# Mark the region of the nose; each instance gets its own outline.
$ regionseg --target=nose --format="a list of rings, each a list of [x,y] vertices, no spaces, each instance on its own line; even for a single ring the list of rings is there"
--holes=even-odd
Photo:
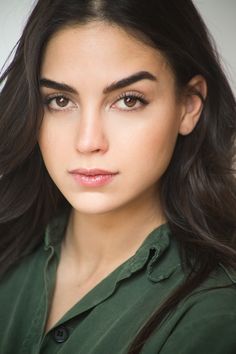
[[[105,135],[104,123],[102,115],[98,113],[93,111],[94,112],[81,112],[81,116],[80,116],[78,128],[76,136],[76,150],[81,153],[86,154],[97,152],[104,153],[108,150],[108,140],[106,134]]]

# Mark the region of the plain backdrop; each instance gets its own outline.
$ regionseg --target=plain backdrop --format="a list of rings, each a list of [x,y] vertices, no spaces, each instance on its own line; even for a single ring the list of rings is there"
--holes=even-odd
[[[225,70],[235,94],[236,96],[236,12],[236,0],[193,0],[200,11],[217,44],[218,49],[220,53]],[[0,69],[2,67],[9,55],[9,54],[19,38],[27,18],[31,11],[35,0],[0,0]]]

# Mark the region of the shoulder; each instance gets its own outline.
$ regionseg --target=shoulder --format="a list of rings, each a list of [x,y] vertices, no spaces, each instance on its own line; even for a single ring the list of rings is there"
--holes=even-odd
[[[221,327],[228,323],[233,323],[234,330],[236,331],[236,272],[232,270],[228,270],[221,265],[219,265],[214,272],[212,272],[206,280],[196,289],[180,303],[176,310],[176,314],[180,313],[182,317],[181,324],[187,327],[201,322],[203,327],[205,327],[205,332],[211,332],[213,328],[212,327],[213,321],[215,326]]]
[[[31,253],[20,260],[1,277],[0,282],[0,300],[4,294],[8,296],[13,296],[11,297],[17,296],[17,290],[22,288],[23,284],[25,285],[28,279],[32,279],[36,277],[40,273],[40,269],[44,266],[42,262],[43,258],[42,246],[41,245]]]
[[[214,289],[206,291],[201,294],[195,294],[186,300],[185,304],[182,304],[182,309],[178,308],[172,320],[175,318],[170,336],[168,337],[161,353],[166,354],[174,353],[189,354],[196,354],[200,352],[203,354],[215,353],[213,354],[232,354],[236,352],[236,291],[233,287],[226,289]]]
[[[214,273],[211,274],[204,283],[183,300],[177,307],[165,320],[159,329],[153,336],[153,349],[158,336],[162,336],[163,340],[162,345],[162,349],[157,353],[166,354],[200,354],[207,354],[211,353],[218,354],[232,354],[236,353],[236,296],[235,271],[228,272],[223,266],[219,266]]]
[[[215,316],[222,315],[224,312],[236,317],[236,271],[227,269],[223,265],[218,265],[218,266],[199,287],[192,292],[178,307],[181,308],[191,309],[191,315],[193,316],[195,310],[196,312],[196,318],[198,319],[200,314],[210,316]]]
[[[183,317],[182,325],[187,326],[201,322],[207,333],[207,326],[209,332],[212,331],[212,325],[214,321],[214,326],[222,327],[227,323],[232,323],[235,331],[236,331],[236,285],[220,268],[216,273],[212,274],[203,284],[179,304],[176,312],[180,312]]]

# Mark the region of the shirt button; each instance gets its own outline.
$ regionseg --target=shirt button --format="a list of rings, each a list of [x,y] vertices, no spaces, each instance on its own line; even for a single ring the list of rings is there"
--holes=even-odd
[[[66,341],[68,339],[69,335],[67,328],[63,326],[60,326],[54,329],[53,337],[54,335],[54,340],[58,343],[62,343]]]

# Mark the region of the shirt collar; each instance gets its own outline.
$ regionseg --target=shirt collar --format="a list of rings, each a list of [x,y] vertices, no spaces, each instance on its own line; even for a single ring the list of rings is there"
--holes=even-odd
[[[154,229],[145,239],[134,255],[130,258],[120,275],[122,279],[143,268],[147,263],[147,275],[150,280],[154,282],[164,279],[170,275],[176,267],[180,265],[179,257],[177,253],[177,247],[174,247],[174,251],[169,251],[170,241],[175,243],[172,239],[170,230],[168,224],[162,224],[162,225]],[[46,250],[52,247],[60,246],[62,238],[63,239],[66,228],[68,222],[69,214],[64,212],[53,219],[46,228],[45,235],[44,248]],[[168,263],[169,267],[166,268],[166,261],[165,264],[166,274],[160,269],[159,264],[162,264],[161,260],[164,253],[171,253]],[[156,267],[157,263],[158,267]]]
[[[162,255],[169,246],[170,242],[170,231],[167,223],[162,225],[154,229],[146,238],[135,254],[132,258],[131,267],[131,271],[133,272],[141,268],[150,258],[154,261]]]
[[[44,245],[45,250],[50,249],[48,248],[53,247],[61,243],[62,238],[63,239],[67,225],[69,216],[69,212],[63,212],[53,218],[46,228],[45,232]]]

